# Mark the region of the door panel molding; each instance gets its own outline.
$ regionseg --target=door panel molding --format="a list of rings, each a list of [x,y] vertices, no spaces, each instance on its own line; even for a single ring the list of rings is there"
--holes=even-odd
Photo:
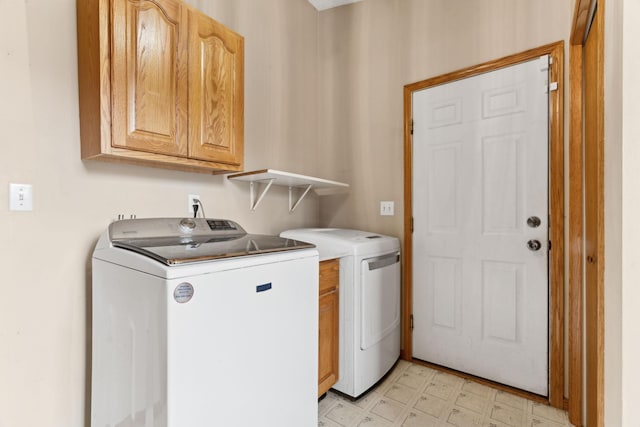
[[[549,286],[550,290],[549,323],[549,403],[558,408],[563,408],[564,380],[564,137],[563,114],[564,86],[563,82],[564,70],[564,42],[560,41],[533,49],[410,84],[404,86],[404,240],[403,297],[403,327],[404,345],[402,353],[403,358],[411,361],[413,352],[412,333],[411,334],[413,301],[412,294],[412,272],[413,268],[412,249],[413,208],[412,201],[412,125],[412,94],[416,91],[487,72],[533,59],[548,54],[553,60],[550,70],[550,80],[558,83],[557,90],[550,92],[549,119],[550,126],[549,167],[549,236],[551,247],[549,254]]]

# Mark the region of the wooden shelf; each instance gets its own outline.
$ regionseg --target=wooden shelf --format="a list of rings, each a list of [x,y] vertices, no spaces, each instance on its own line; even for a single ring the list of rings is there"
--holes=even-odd
[[[270,169],[265,169],[254,171],[227,175],[227,179],[249,182],[251,190],[250,195],[251,210],[254,212],[272,185],[287,186],[289,189],[289,212],[292,213],[312,188],[318,195],[327,195],[342,192],[348,188],[350,184],[308,176]],[[293,198],[293,188],[298,188],[302,189],[302,193],[294,203]],[[256,188],[260,183],[265,185],[259,195],[256,195]]]

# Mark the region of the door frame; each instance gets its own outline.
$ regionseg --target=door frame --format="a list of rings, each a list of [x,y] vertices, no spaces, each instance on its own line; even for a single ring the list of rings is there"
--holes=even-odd
[[[574,13],[570,41],[570,64],[569,71],[570,89],[569,156],[569,270],[568,371],[569,402],[568,409],[569,421],[579,427],[587,421],[594,426],[604,426],[604,188],[604,42],[604,1],[592,0],[575,0]],[[590,219],[596,239],[586,248],[587,233],[585,216],[588,203],[596,218]],[[596,80],[595,95],[587,97],[584,91],[584,78],[587,67]],[[596,54],[590,57],[595,63],[585,63],[585,46],[587,37],[592,34],[594,39]],[[585,152],[587,138],[593,145],[591,149],[590,180],[584,180],[587,169]],[[585,116],[588,108],[591,126],[585,126]],[[587,420],[583,420],[583,412],[586,408]],[[596,20],[598,25],[592,26],[591,22]],[[587,270],[588,262],[592,266]],[[587,287],[587,281],[593,282]],[[590,195],[588,200],[584,194]]]
[[[550,249],[549,254],[549,392],[548,401],[553,407],[564,408],[564,236],[564,111],[563,107],[564,95],[564,40],[553,43],[519,53],[410,84],[404,86],[404,212],[403,320],[402,328],[404,343],[401,355],[404,360],[413,360],[412,321],[413,300],[412,295],[412,230],[413,226],[412,185],[413,172],[412,167],[412,98],[413,92],[534,59],[547,54],[552,58],[553,62],[550,66],[550,81],[559,83],[556,91],[550,91],[549,102],[549,230]]]

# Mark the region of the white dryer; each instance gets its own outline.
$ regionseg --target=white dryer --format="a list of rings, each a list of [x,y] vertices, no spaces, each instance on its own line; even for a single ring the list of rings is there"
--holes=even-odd
[[[358,397],[374,385],[392,368],[400,354],[400,309],[401,287],[400,272],[400,244],[397,238],[359,230],[328,228],[286,230],[280,236],[315,244],[321,260],[339,258],[340,262],[339,380],[332,388],[352,397]]]

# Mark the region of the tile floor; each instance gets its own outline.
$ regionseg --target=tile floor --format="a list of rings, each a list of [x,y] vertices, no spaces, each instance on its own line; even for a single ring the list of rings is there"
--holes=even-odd
[[[467,427],[555,427],[570,426],[566,412],[442,372],[408,362],[401,359],[389,376],[375,388],[356,401],[351,400],[331,391],[319,403],[319,427],[448,427],[452,426]]]

